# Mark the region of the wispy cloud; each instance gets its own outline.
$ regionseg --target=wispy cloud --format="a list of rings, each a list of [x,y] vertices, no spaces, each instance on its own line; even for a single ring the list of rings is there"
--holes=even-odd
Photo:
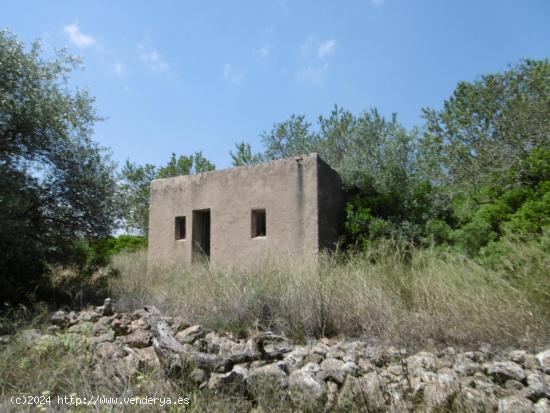
[[[83,33],[80,29],[79,25],[76,22],[72,24],[64,27],[64,31],[68,36],[70,41],[75,45],[80,48],[84,48],[96,44],[96,40],[93,36]]]
[[[125,64],[118,62],[116,62],[113,66],[113,70],[116,75],[120,77],[123,77],[126,73],[127,72],[127,68]]]
[[[323,59],[331,55],[335,52],[336,48],[336,42],[334,39],[330,39],[320,44],[317,51],[317,56],[319,59]]]
[[[297,79],[308,82],[312,84],[320,84],[324,75],[327,71],[329,67],[328,62],[319,67],[315,67],[309,66],[302,70],[297,73]]]
[[[150,70],[162,72],[169,70],[169,65],[157,51],[153,50],[145,51],[140,45],[139,48],[143,50],[139,56],[139,60],[145,63]]]
[[[254,53],[262,58],[266,58],[269,55],[270,51],[270,47],[269,45],[265,45],[255,50],[254,49]]]
[[[335,39],[328,39],[321,42],[317,36],[309,35],[300,46],[302,53],[302,57],[304,64],[302,68],[296,72],[296,79],[313,84],[322,84],[323,79],[329,70],[329,64],[331,57],[335,52],[337,47],[337,43]]]
[[[224,79],[236,84],[241,82],[243,78],[243,74],[239,72],[234,69],[233,66],[228,63],[224,63],[223,71],[222,75]]]

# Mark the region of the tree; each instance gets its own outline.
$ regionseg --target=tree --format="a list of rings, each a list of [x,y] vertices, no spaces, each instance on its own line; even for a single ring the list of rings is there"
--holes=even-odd
[[[149,164],[142,166],[127,161],[121,171],[119,178],[118,196],[121,204],[123,223],[126,230],[130,232],[134,232],[142,235],[147,235],[148,231],[149,203],[149,195],[151,182],[155,179],[166,178],[185,175],[195,174],[215,170],[215,165],[211,162],[199,151],[189,156],[183,155],[178,157],[173,152],[170,159],[165,166],[159,167]]]
[[[550,149],[550,63],[546,60],[539,61],[525,60],[501,73],[489,74],[472,83],[460,82],[451,97],[445,101],[443,110],[423,109],[426,122],[426,135],[423,144],[432,162],[432,175],[460,190],[467,192],[479,202],[491,201],[500,191],[524,185],[524,176],[529,175],[525,158],[536,148]],[[498,191],[483,191],[491,187]]]
[[[236,167],[257,164],[263,162],[264,158],[262,154],[256,153],[252,153],[251,145],[243,141],[235,144],[236,152],[234,153],[230,150],[230,155],[232,159],[232,166]]]
[[[79,260],[73,253],[74,242],[83,239],[98,239],[110,235],[116,223],[117,211],[115,192],[114,166],[106,152],[91,140],[94,123],[99,120],[93,107],[94,99],[85,91],[71,88],[68,82],[71,71],[79,65],[79,61],[60,50],[49,61],[41,57],[41,45],[36,41],[27,52],[13,33],[3,30],[0,35],[0,300],[20,300],[39,286],[49,265]]]
[[[548,215],[550,208],[550,179],[547,165],[550,158],[550,65],[548,61],[524,60],[501,73],[488,74],[473,82],[460,82],[441,110],[423,109],[426,122],[425,135],[421,143],[421,164],[424,168],[424,174],[443,191],[452,196],[457,225],[450,237],[454,245],[474,257],[487,248],[494,248],[501,238],[507,235],[526,238],[539,236],[550,222]]]
[[[266,151],[258,157],[266,160],[277,159],[315,151],[340,174],[345,189],[352,193],[346,208],[346,226],[350,240],[368,240],[381,237],[403,237],[418,241],[431,235],[430,227],[441,229],[449,218],[448,200],[439,198],[436,189],[418,172],[417,155],[418,133],[416,129],[408,131],[398,122],[396,114],[387,120],[374,108],[357,116],[336,106],[328,116],[319,116],[316,131],[304,116],[292,115],[288,120],[274,124],[271,130],[261,135]],[[249,147],[243,143],[237,144],[238,154],[232,154],[235,164],[251,158]]]
[[[123,218],[123,225],[126,230],[130,232],[136,232],[142,235],[147,234],[148,219],[149,192],[151,181],[156,178],[158,174],[157,169],[154,165],[148,164],[142,166],[134,164],[127,160],[120,173],[119,179],[118,192],[121,208],[121,215]]]
[[[318,134],[310,132],[311,124],[305,120],[305,116],[292,114],[289,120],[278,123],[275,123],[270,132],[265,132],[260,136],[265,147],[265,158],[269,160],[280,159],[292,156],[300,155],[316,151],[319,147]]]

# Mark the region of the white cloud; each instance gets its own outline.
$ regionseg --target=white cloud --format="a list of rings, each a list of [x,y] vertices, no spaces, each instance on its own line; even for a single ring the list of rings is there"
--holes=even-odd
[[[127,68],[125,64],[118,62],[116,62],[113,67],[113,69],[116,75],[120,77],[124,76],[126,74],[127,70]]]
[[[150,51],[144,51],[140,54],[139,59],[147,65],[151,70],[158,71],[163,72],[161,71],[166,71],[169,69],[169,65],[164,60],[160,54],[154,50]]]
[[[326,63],[321,66],[316,68],[310,66],[297,73],[297,79],[309,82],[313,84],[319,84],[321,81],[324,75],[327,71],[329,67],[329,63]]]
[[[233,67],[233,66],[228,63],[226,63],[223,68],[223,78],[233,83],[239,83],[241,82],[243,77],[241,73],[237,72]]]
[[[77,22],[67,26],[63,30],[68,36],[70,41],[75,45],[82,48],[94,45],[96,42],[95,38],[90,35],[84,34],[80,29]]]
[[[317,53],[318,58],[322,59],[327,57],[334,53],[336,48],[336,42],[334,39],[330,39],[320,44],[318,48]]]
[[[270,51],[270,47],[269,45],[265,45],[255,50],[254,51],[255,54],[263,58],[265,58],[269,55]]]

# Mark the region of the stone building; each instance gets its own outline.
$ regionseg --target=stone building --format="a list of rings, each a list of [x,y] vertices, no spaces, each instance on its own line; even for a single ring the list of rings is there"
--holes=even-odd
[[[339,176],[315,153],[256,165],[209,172],[194,175],[154,180],[151,185],[150,202],[148,263],[151,266],[192,262],[207,258],[213,266],[249,268],[271,259],[294,260],[315,260],[320,250],[333,247],[339,234],[343,200]]]

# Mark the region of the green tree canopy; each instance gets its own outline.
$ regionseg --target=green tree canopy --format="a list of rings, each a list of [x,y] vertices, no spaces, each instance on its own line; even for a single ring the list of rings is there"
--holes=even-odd
[[[531,173],[525,168],[530,164],[524,161],[533,149],[540,148],[550,149],[550,63],[546,61],[525,60],[501,73],[485,75],[475,82],[460,82],[451,97],[445,101],[442,110],[424,109],[424,116],[426,120],[426,135],[423,144],[432,164],[432,177],[441,179],[457,188],[465,189],[472,194],[478,193],[489,186],[507,189],[523,185],[525,178]]]
[[[237,153],[232,155],[234,165],[247,164],[316,152],[340,174],[344,186],[351,194],[347,207],[347,229],[353,239],[368,239],[384,236],[401,236],[418,239],[426,235],[428,222],[445,218],[449,213],[449,200],[438,197],[437,191],[418,171],[417,153],[418,133],[416,129],[406,130],[398,121],[395,114],[389,120],[374,109],[355,115],[336,106],[328,116],[320,116],[315,127],[301,115],[292,115],[288,120],[274,124],[271,130],[260,135],[265,148],[264,153],[253,155],[248,144],[242,142],[236,145]]]
[[[2,30],[0,37],[0,299],[19,299],[37,286],[48,264],[71,261],[70,247],[75,240],[101,238],[109,235],[115,226],[117,214],[117,206],[113,195],[115,191],[114,166],[106,152],[91,140],[93,125],[98,119],[93,106],[94,99],[84,90],[71,88],[68,82],[71,71],[80,63],[60,50],[49,60],[41,57],[41,46],[36,41],[28,52],[12,33]]]
[[[252,152],[251,145],[248,143],[243,141],[235,144],[236,150],[235,152],[230,151],[230,155],[232,160],[232,165],[235,167],[257,164],[264,161],[264,157],[262,154],[254,153]]]

